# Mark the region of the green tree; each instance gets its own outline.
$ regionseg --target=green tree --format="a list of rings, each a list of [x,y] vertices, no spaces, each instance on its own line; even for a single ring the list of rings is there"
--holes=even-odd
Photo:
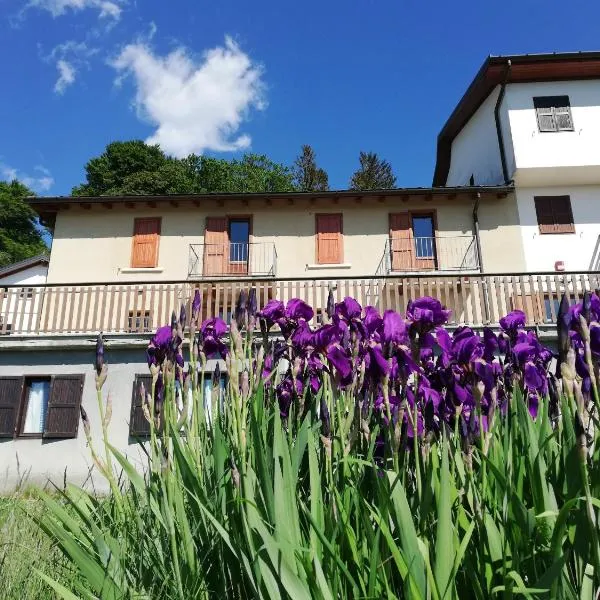
[[[176,159],[165,155],[159,147],[148,145],[138,140],[110,143],[99,157],[92,158],[86,165],[86,182],[71,191],[76,196],[186,194],[219,192],[223,193],[260,192],[282,192],[294,190],[293,175],[290,169],[261,155],[246,154],[239,160],[227,160],[195,155],[191,155],[183,159]]]
[[[18,181],[0,182],[0,267],[49,251],[43,240],[44,228],[39,225],[34,210],[23,200],[27,197],[33,195],[32,191]]]
[[[140,140],[109,143],[104,152],[99,156],[91,159],[85,166],[87,182],[74,188],[71,193],[76,196],[131,195],[151,195],[175,193],[192,193],[193,182],[189,172],[182,161],[169,157],[156,145],[149,145]]]
[[[298,189],[302,191],[325,191],[329,189],[328,180],[328,176],[325,170],[317,166],[316,161],[316,154],[310,145],[302,145],[301,153],[296,159],[294,165],[294,181]]]
[[[377,153],[365,152],[361,151],[359,157],[360,167],[352,176],[350,182],[350,188],[354,190],[391,189],[396,186],[396,178],[389,162],[378,157]]]

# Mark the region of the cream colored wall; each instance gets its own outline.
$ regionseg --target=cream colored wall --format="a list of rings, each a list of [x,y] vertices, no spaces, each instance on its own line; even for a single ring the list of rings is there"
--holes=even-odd
[[[493,273],[522,272],[526,270],[525,256],[518,211],[516,199],[514,194],[510,194],[506,198],[489,201],[482,201],[479,208],[480,236],[481,243],[483,268],[486,273]]]
[[[307,200],[300,200],[291,205],[283,199],[268,207],[263,201],[252,201],[247,205],[232,200],[228,206],[220,207],[215,204],[199,208],[190,204],[177,208],[162,206],[155,208],[112,208],[70,209],[57,215],[48,276],[48,283],[63,283],[186,280],[188,273],[189,245],[202,243],[206,217],[224,215],[252,215],[252,242],[274,243],[277,251],[277,278],[365,276],[375,274],[384,252],[388,231],[390,213],[406,211],[436,211],[439,236],[472,235],[472,212],[473,202],[470,198],[434,199],[427,201],[422,197],[412,197],[404,201],[398,196],[379,200],[370,198],[359,203],[353,199],[319,200],[312,204]],[[485,266],[487,271],[507,271],[523,264],[521,236],[518,231],[518,218],[515,201],[512,195],[505,199],[483,198],[480,209],[481,235]],[[316,265],[315,246],[315,213],[341,213],[343,217],[344,247],[343,265],[327,268]],[[132,235],[134,217],[162,216],[158,269],[130,270]]]

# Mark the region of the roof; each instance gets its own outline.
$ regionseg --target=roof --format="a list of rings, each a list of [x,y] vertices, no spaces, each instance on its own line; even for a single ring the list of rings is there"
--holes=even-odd
[[[13,274],[41,264],[49,265],[49,256],[42,254],[17,262],[13,263],[4,267],[0,268],[0,277],[5,277]]]
[[[342,200],[346,199],[392,197],[406,198],[408,196],[417,196],[430,197],[434,195],[446,196],[462,194],[506,194],[513,191],[513,186],[465,186],[436,188],[436,187],[401,188],[360,191],[348,190],[313,192],[244,193],[176,194],[171,195],[135,196],[105,196],[83,197],[62,196],[54,197],[33,197],[27,198],[27,202],[39,213],[52,214],[63,208],[71,206],[82,206],[89,209],[92,205],[98,205],[110,208],[115,204],[133,205],[143,203],[170,203],[176,205],[185,202],[191,202],[198,206],[205,202],[216,200],[221,203],[237,200],[248,201],[254,199],[269,201],[282,200],[299,200],[303,199],[316,200],[333,199]]]
[[[475,112],[497,86],[507,78],[507,83],[519,83],[600,78],[600,50],[591,52],[576,52],[496,56],[489,56],[485,61],[438,135],[436,165],[433,180],[433,186],[444,186],[447,180],[450,164],[452,142]],[[510,60],[511,68],[506,72]]]

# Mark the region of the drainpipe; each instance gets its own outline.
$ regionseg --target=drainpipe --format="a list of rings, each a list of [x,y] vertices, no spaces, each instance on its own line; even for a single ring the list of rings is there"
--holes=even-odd
[[[501,128],[500,115],[499,113],[501,105],[505,95],[506,84],[507,84],[511,68],[511,60],[507,61],[505,74],[496,103],[494,111],[495,120],[498,143],[501,161],[502,170],[505,186],[510,183],[509,178],[502,129]]]
[[[480,273],[483,275],[484,271],[480,238],[480,234],[478,214],[479,205],[480,203],[481,193],[477,192],[474,203],[472,215],[473,221],[473,229],[475,236],[476,247]],[[482,278],[481,283],[483,292],[485,320],[487,324],[490,322],[490,314],[489,297],[486,283]]]

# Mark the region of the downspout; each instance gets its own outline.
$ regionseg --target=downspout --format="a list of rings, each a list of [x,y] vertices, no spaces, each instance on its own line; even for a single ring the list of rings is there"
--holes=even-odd
[[[505,91],[511,68],[511,60],[507,61],[505,74],[496,103],[494,111],[495,120],[498,144],[499,148],[502,170],[505,186],[510,183],[509,179],[504,142],[500,119],[500,108],[505,95]]]

